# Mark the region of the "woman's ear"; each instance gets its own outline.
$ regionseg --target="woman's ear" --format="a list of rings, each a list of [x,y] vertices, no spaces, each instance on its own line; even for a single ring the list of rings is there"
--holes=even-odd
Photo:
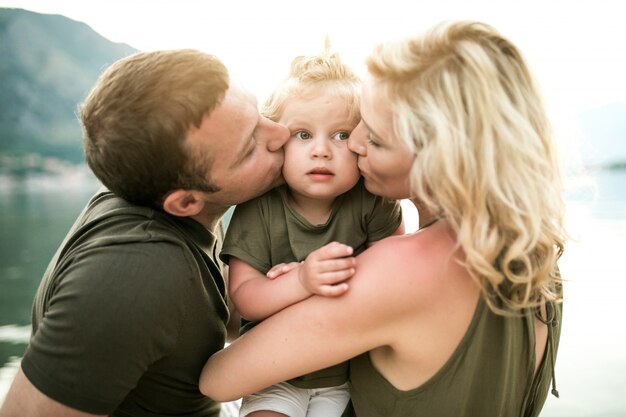
[[[196,215],[200,213],[204,207],[205,201],[196,192],[182,189],[178,189],[166,195],[163,205],[164,211],[172,215],[182,217],[188,217]]]

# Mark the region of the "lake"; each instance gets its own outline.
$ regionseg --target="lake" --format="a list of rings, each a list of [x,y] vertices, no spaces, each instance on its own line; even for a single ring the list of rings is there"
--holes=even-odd
[[[571,180],[568,193],[568,225],[574,241],[568,243],[560,265],[565,282],[564,320],[561,343],[556,368],[556,382],[562,398],[549,396],[541,417],[611,417],[626,416],[626,285],[626,171],[596,173],[591,181]],[[98,185],[82,175],[61,180],[46,178],[30,179],[11,186],[0,182],[0,401],[4,396],[28,341],[30,330],[30,313],[33,296],[49,260],[75,218]],[[407,211],[407,226],[415,228],[416,220],[413,212]]]

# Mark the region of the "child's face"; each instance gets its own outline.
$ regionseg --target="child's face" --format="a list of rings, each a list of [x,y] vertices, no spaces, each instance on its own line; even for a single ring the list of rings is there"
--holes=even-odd
[[[333,199],[349,190],[358,182],[360,175],[358,168],[356,155],[348,149],[347,140],[357,123],[350,118],[348,100],[328,94],[322,94],[310,99],[291,98],[286,104],[279,123],[287,127],[291,135],[284,147],[285,157],[283,169],[283,175],[294,196],[315,199]]]

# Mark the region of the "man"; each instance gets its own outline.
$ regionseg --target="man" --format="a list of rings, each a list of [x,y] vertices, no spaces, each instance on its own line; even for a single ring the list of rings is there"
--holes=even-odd
[[[36,296],[33,311],[33,334],[21,365],[0,412],[0,416],[84,416],[101,415],[124,416],[219,416],[220,405],[201,395],[198,389],[198,377],[207,358],[224,346],[228,316],[224,282],[217,263],[219,222],[228,207],[259,195],[281,182],[282,146],[289,136],[287,129],[259,115],[255,99],[229,78],[226,68],[215,57],[191,50],[139,53],[114,63],[101,77],[81,108],[86,162],[108,190],[100,190],[87,205],[49,265]]]

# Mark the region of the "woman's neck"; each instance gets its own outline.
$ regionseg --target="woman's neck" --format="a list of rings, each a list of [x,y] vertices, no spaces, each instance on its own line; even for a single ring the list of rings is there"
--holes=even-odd
[[[419,220],[418,226],[418,230],[426,228],[438,221],[442,216],[438,213],[433,213],[423,204],[419,201],[415,200],[411,200],[417,209]]]

